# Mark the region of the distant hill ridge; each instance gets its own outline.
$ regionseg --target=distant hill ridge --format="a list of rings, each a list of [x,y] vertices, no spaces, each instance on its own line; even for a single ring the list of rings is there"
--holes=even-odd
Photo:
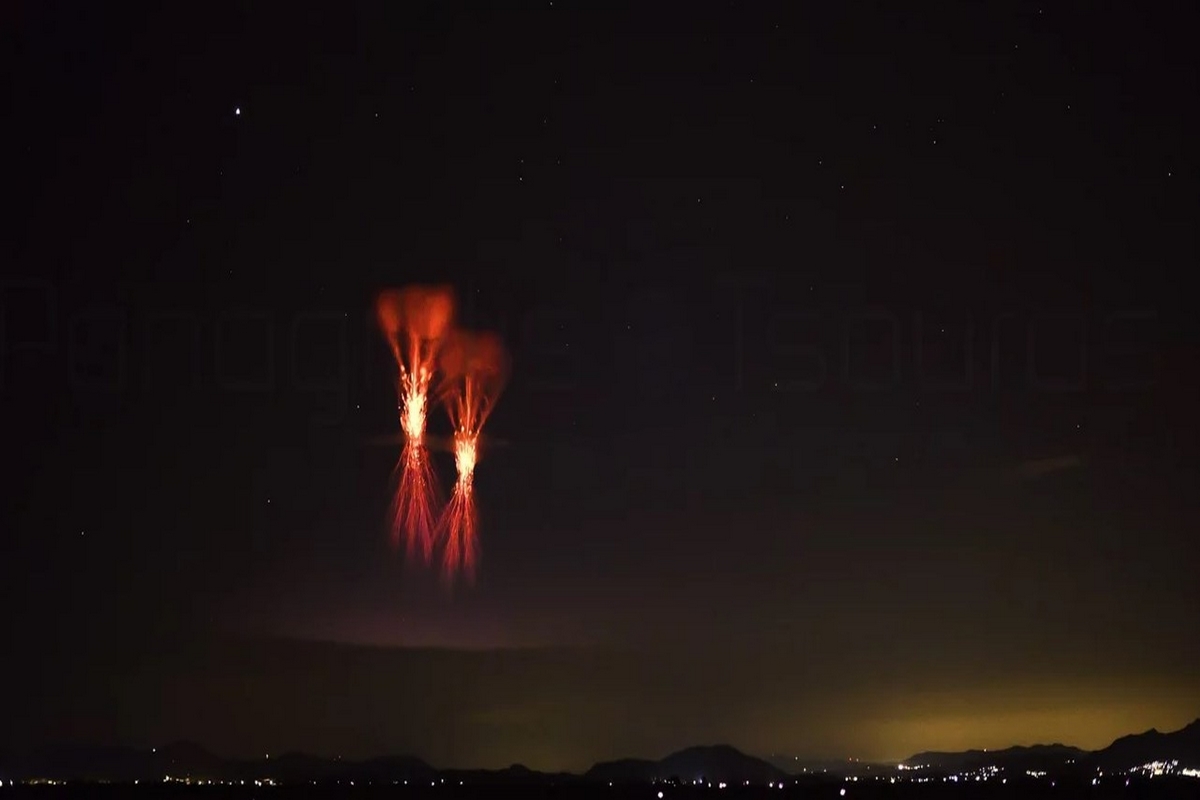
[[[925,752],[917,754],[902,762],[906,767],[929,767],[942,770],[957,771],[968,771],[990,766],[996,766],[1011,769],[1047,771],[1069,763],[1081,761],[1089,756],[1090,752],[1074,747],[1057,743],[1048,745],[1015,746],[999,750],[971,750],[959,752]]]
[[[738,783],[749,781],[756,784],[782,780],[788,777],[787,773],[764,760],[744,754],[729,745],[715,745],[693,747],[674,753],[661,760],[627,759],[596,764],[583,775],[586,780],[620,783],[646,782],[656,780],[678,779],[687,782],[696,781]]]
[[[758,783],[785,779],[787,774],[763,760],[742,753],[731,746],[721,745],[687,748],[659,760],[628,759],[597,764],[581,776],[564,773],[541,773],[518,764],[499,770],[437,769],[415,756],[395,756],[356,761],[333,759],[295,752],[249,761],[221,758],[194,742],[177,742],[148,750],[125,747],[66,745],[41,748],[21,758],[10,758],[0,765],[0,775],[21,779],[49,778],[63,780],[130,782],[135,780],[160,781],[166,778],[229,781],[271,780],[281,783],[342,780],[390,782],[439,780],[476,783],[559,783],[586,781],[633,783],[671,779]]]
[[[798,774],[727,745],[693,746],[657,760],[631,758],[597,763],[582,775],[537,772],[518,764],[500,770],[438,769],[414,756],[387,756],[355,762],[294,752],[253,760],[225,759],[195,743],[180,740],[150,750],[117,746],[58,745],[0,759],[0,776],[9,779],[48,779],[129,782],[136,780],[160,781],[167,777],[228,781],[269,779],[279,783],[344,780],[387,782],[420,781],[468,782],[475,784],[519,784],[589,782],[636,783],[665,780],[763,784],[783,780]],[[1200,768],[1200,719],[1177,731],[1162,734],[1156,730],[1120,737],[1106,748],[1091,752],[1061,744],[1019,746],[998,750],[970,750],[956,753],[922,752],[902,762],[905,767],[921,766],[944,771],[959,771],[994,766],[1007,770],[1036,770],[1051,773],[1101,769],[1121,771],[1155,761],[1178,761],[1180,767]],[[868,765],[844,764],[841,771],[830,765],[829,776],[858,772]]]
[[[1017,746],[999,750],[971,750],[959,752],[922,752],[903,760],[902,765],[909,768],[922,766],[945,771],[971,770],[987,766],[1050,772],[1073,766],[1080,770],[1092,771],[1096,769],[1123,771],[1152,762],[1178,760],[1181,767],[1200,768],[1200,718],[1179,730],[1163,734],[1154,729],[1142,733],[1122,736],[1101,750],[1089,751],[1061,744]]]
[[[1200,768],[1200,717],[1180,730],[1168,733],[1161,733],[1153,728],[1143,733],[1124,736],[1117,739],[1105,749],[1094,754],[1103,767],[1116,770],[1129,768],[1158,760],[1178,760],[1181,767]]]

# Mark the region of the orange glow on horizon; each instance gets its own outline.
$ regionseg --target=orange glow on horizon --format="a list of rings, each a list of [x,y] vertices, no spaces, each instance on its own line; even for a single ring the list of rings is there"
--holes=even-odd
[[[870,738],[876,742],[873,755],[883,760],[899,760],[923,751],[957,751],[1059,743],[1088,750],[1104,748],[1120,736],[1156,728],[1163,732],[1182,728],[1196,718],[1200,692],[1193,691],[1182,697],[1177,689],[1146,693],[1146,686],[1137,697],[1121,696],[1121,690],[1087,684],[1079,686],[1036,686],[1017,691],[992,687],[980,691],[978,696],[915,696],[905,704],[911,706],[888,719],[864,720],[863,731],[870,731]]]

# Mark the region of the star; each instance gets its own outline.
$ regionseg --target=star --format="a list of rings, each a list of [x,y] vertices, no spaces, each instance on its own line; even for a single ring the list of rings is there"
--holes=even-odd
[[[241,115],[241,111],[240,107],[236,107],[235,110],[235,116],[239,116]]]

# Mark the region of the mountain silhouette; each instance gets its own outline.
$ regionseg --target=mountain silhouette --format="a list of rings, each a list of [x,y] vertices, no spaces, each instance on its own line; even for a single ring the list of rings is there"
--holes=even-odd
[[[129,782],[136,781],[161,781],[165,778],[224,781],[249,781],[265,779],[289,783],[342,779],[387,782],[409,780],[429,780],[438,774],[431,766],[414,757],[384,757],[361,762],[351,762],[292,752],[275,758],[267,756],[260,760],[244,761],[223,758],[194,743],[181,741],[147,750],[124,747],[80,745],[60,745],[38,749],[21,756],[10,756],[2,766],[6,773],[25,779],[48,778],[63,780]]]
[[[257,777],[267,777],[280,782],[290,782],[337,779],[344,766],[339,760],[325,759],[305,753],[289,752],[274,758],[264,759]]]
[[[747,781],[756,784],[782,780],[788,777],[786,773],[764,760],[744,754],[729,745],[692,747],[672,754],[659,761],[628,759],[596,764],[583,776],[591,780],[627,783],[676,778],[684,782],[701,781],[735,784]]]
[[[1151,762],[1177,760],[1180,767],[1200,768],[1200,718],[1179,730],[1163,734],[1153,728],[1143,733],[1120,737],[1107,747],[1092,754],[1091,762],[1101,769],[1117,771],[1125,770]]]
[[[1154,729],[1138,734],[1122,736],[1101,750],[1089,751],[1060,744],[1013,747],[1001,750],[971,750],[959,752],[922,752],[907,759],[901,763],[908,767],[924,766],[939,771],[959,772],[994,766],[1017,772],[1032,770],[1059,774],[1100,770],[1119,772],[1156,761],[1179,761],[1179,768],[1200,768],[1200,718],[1176,732],[1162,733]]]
[[[410,756],[390,756],[377,758],[362,762],[340,762],[343,769],[334,771],[335,775],[352,779],[378,782],[417,781],[433,780],[439,772],[421,759]]]
[[[624,759],[594,764],[583,776],[564,773],[540,773],[518,764],[499,770],[469,769],[439,770],[414,756],[389,756],[354,762],[294,752],[255,760],[226,759],[193,742],[180,741],[147,750],[129,747],[68,744],[6,754],[0,761],[0,772],[11,778],[125,782],[162,780],[167,776],[181,779],[247,782],[267,778],[279,783],[346,780],[368,783],[429,782],[520,785],[598,782],[629,784],[673,779],[686,783],[694,782],[761,785],[793,777],[785,769],[726,745],[691,747],[671,754],[660,760]],[[1152,730],[1119,738],[1103,749],[1091,752],[1061,744],[956,752],[922,752],[902,762],[907,767],[923,766],[941,772],[963,772],[994,765],[1012,774],[1032,770],[1061,775],[1092,773],[1098,770],[1119,772],[1156,761],[1177,761],[1179,768],[1200,768],[1200,718],[1180,730],[1167,733]],[[829,778],[870,768],[842,761],[840,770],[831,764]]]
[[[445,770],[440,775],[449,784],[463,783],[475,785],[485,784],[498,785],[521,785],[544,784],[559,785],[579,782],[581,778],[577,775],[566,773],[545,773],[532,770],[519,763],[500,770]]]
[[[622,759],[613,761],[596,763],[584,775],[585,779],[623,783],[637,783],[648,782],[659,778],[659,762],[643,759]]]
[[[128,747],[112,746],[93,746],[77,744],[62,744],[40,748],[22,757],[10,756],[10,763],[4,765],[5,771],[22,778],[48,778],[79,781],[131,781],[143,777],[152,763],[152,754]]]
[[[152,748],[150,762],[156,765],[161,778],[168,775],[209,774],[220,774],[225,768],[225,761],[195,742],[175,741],[162,747]]]
[[[1013,772],[1038,771],[1047,772],[1062,772],[1069,766],[1080,763],[1090,755],[1089,751],[1056,743],[1047,745],[1015,746],[998,750],[972,750],[957,752],[923,752],[906,759],[902,764],[908,767],[923,767],[946,772],[965,772],[993,766]]]

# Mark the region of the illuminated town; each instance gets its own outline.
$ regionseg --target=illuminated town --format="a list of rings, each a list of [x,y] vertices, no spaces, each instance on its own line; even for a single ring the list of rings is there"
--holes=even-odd
[[[1053,776],[1046,771],[1029,769],[1014,772],[997,765],[990,765],[966,771],[944,774],[927,765],[898,764],[892,769],[884,765],[855,765],[861,770],[876,774],[847,774],[839,776],[826,770],[794,776],[791,780],[768,781],[760,785],[748,780],[738,782],[741,787],[760,786],[767,789],[783,789],[808,786],[818,783],[843,783],[842,797],[858,783],[915,784],[937,783],[958,784],[997,782],[1003,785],[1025,781],[1056,783],[1067,778]],[[427,782],[403,780],[382,781],[338,779],[285,782],[269,777],[231,780],[195,775],[165,775],[158,783],[191,786],[216,786],[266,788],[293,785],[353,787],[357,786],[438,787],[448,784],[444,777]],[[1125,771],[1113,772],[1097,768],[1089,780],[1092,786],[1113,782],[1130,786],[1134,782],[1165,778],[1200,779],[1200,766],[1182,767],[1175,759],[1144,763]],[[735,784],[697,776],[690,780],[660,779],[649,781],[655,787],[724,790]],[[44,777],[0,781],[0,787],[31,786],[63,786],[82,783],[113,784],[120,782],[107,780],[75,781]],[[132,786],[154,783],[153,781],[132,780]],[[451,780],[451,785],[464,786],[465,780]],[[661,788],[657,797],[665,797]]]

